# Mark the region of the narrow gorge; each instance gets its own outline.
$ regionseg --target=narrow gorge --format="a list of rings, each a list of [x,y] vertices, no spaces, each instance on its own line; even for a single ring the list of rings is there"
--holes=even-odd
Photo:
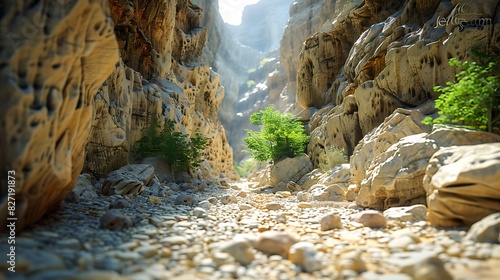
[[[439,0],[261,0],[247,6],[245,1],[223,2],[231,6],[245,5],[240,26],[226,24],[220,13],[222,0],[5,0],[0,2],[0,126],[1,217],[0,279],[497,279],[500,271],[500,130],[497,122],[500,117],[500,0]],[[299,120],[310,140],[301,155],[261,163],[250,157],[245,140],[248,130],[258,130],[249,117],[270,106]],[[196,164],[183,169],[177,168],[179,161],[152,154],[145,155],[141,143],[170,124],[181,141],[174,144],[172,154],[194,145],[198,136],[207,141],[201,156],[191,152]],[[485,94],[490,94],[482,105],[488,125],[465,123],[470,111]],[[448,107],[441,106],[446,89],[459,81],[466,100],[454,99]],[[441,124],[436,120],[455,105],[460,110],[459,125]],[[466,71],[451,65],[455,59],[475,63]],[[149,141],[146,147],[163,147],[164,143]],[[488,69],[473,77],[475,66]]]

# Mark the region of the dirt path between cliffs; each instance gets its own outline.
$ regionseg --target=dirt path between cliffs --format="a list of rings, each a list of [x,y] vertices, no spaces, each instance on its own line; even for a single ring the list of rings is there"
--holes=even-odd
[[[112,279],[354,279],[445,279],[451,275],[455,279],[496,279],[500,273],[500,245],[496,244],[470,242],[465,240],[466,229],[442,230],[429,227],[426,221],[418,221],[407,215],[399,219],[388,219],[384,228],[371,228],[363,225],[380,221],[381,215],[368,215],[357,223],[352,218],[363,211],[354,204],[325,202],[300,202],[295,195],[288,192],[272,193],[257,193],[244,181],[223,186],[209,186],[200,193],[183,193],[182,202],[177,193],[164,197],[142,196],[129,197],[100,195],[91,201],[85,200],[75,203],[64,203],[60,210],[16,236],[16,273],[9,272],[5,261],[0,263],[3,273],[0,279]],[[6,236],[2,236],[1,253],[9,249]],[[181,205],[185,200],[196,205]]]

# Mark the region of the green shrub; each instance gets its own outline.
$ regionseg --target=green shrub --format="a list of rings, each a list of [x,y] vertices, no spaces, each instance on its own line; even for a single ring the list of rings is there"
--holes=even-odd
[[[326,172],[330,170],[334,167],[340,164],[347,163],[349,162],[346,154],[344,150],[344,149],[336,147],[337,146],[333,146],[329,149],[324,152],[323,157],[323,163],[320,163],[319,167],[322,172]]]
[[[438,86],[434,87],[434,91],[441,93],[435,102],[435,106],[438,110],[439,116],[435,119],[428,117],[424,119],[423,123],[428,125],[437,124],[448,124],[459,125],[471,128],[475,128],[491,132],[494,130],[496,122],[500,119],[500,100],[499,96],[500,84],[500,77],[494,74],[496,62],[489,62],[486,66],[482,66],[475,62],[470,62],[466,61],[462,62],[454,58],[449,61],[450,66],[458,67],[462,70],[456,74],[456,82],[447,82],[445,87]]]
[[[257,167],[257,161],[254,161],[256,160],[252,158],[241,161],[239,164],[234,163],[235,168],[241,178],[246,178],[249,173]]]
[[[247,88],[249,89],[253,88],[256,84],[257,83],[253,80],[248,80],[246,83]]]
[[[190,138],[188,135],[174,130],[175,124],[173,121],[166,121],[162,130],[159,124],[154,123],[145,129],[144,136],[137,142],[136,147],[137,154],[140,158],[149,157],[162,157],[171,167],[172,174],[176,171],[187,171],[190,169],[196,169],[202,161],[202,156],[208,144],[208,138],[204,136],[198,131],[195,132],[195,136]]]
[[[304,153],[306,146],[309,141],[309,136],[305,134],[305,129],[299,120],[294,119],[291,114],[283,114],[269,106],[266,109],[252,114],[250,118],[251,123],[262,127],[261,132],[246,130],[249,136],[243,139],[247,143],[248,151],[252,157],[259,161],[271,161],[275,163],[281,159],[287,157],[293,157]]]

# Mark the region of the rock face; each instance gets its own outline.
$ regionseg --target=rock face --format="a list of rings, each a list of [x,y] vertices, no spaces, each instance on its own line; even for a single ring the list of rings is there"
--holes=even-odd
[[[500,141],[499,135],[478,131],[442,126],[437,126],[428,134],[428,128],[422,127],[421,122],[425,116],[422,111],[426,106],[411,110],[399,109],[386,119],[384,123],[364,137],[357,146],[351,159],[351,172],[359,191],[356,202],[360,205],[383,210],[391,207],[425,203],[426,192],[423,185],[424,176],[430,159],[441,147],[448,147],[458,145],[469,145]]]
[[[361,138],[384,121],[396,108],[407,107],[415,107],[437,96],[432,87],[442,85],[453,79],[456,70],[448,65],[449,58],[454,57],[463,60],[474,60],[470,48],[479,47],[484,51],[493,52],[500,50],[497,40],[499,27],[496,22],[487,20],[479,27],[472,24],[458,25],[451,20],[443,24],[437,19],[463,18],[470,21],[475,18],[492,19],[498,17],[497,1],[464,1],[456,2],[434,0],[380,1],[365,0],[354,9],[328,26],[323,26],[322,31],[307,39],[301,52],[297,78],[297,88],[298,102],[304,108],[309,107],[324,108],[315,114],[311,121],[311,137],[316,140],[309,147],[311,159],[316,162],[325,147],[337,146],[344,149],[351,155],[356,145]],[[460,16],[451,13],[458,4],[462,7]]]
[[[500,211],[500,143],[465,146],[454,146],[441,149],[432,156],[424,178],[424,187],[426,191],[429,210],[428,221],[435,226],[469,226],[489,215]]]
[[[271,1],[261,1],[255,4],[247,6],[244,9],[242,17],[242,23],[238,26],[228,25],[232,37],[237,41],[252,48],[262,52],[267,52],[274,49],[279,48],[283,32],[289,17],[288,14],[289,8],[293,1],[291,0],[275,0]]]
[[[88,140],[92,122],[93,105],[93,97],[102,83],[111,72],[118,58],[117,44],[109,16],[107,0],[83,0],[66,2],[54,1],[48,2],[18,1],[2,1],[0,48],[1,56],[0,61],[1,101],[0,144],[2,151],[0,155],[0,168],[5,177],[11,169],[15,174],[15,187],[17,230],[40,219],[46,212],[55,208],[73,188],[84,163],[85,146]],[[7,216],[7,180],[2,180],[0,215],[4,224]]]
[[[187,0],[177,1],[131,1],[113,2],[111,9],[120,52],[120,60],[111,76],[107,80],[94,98],[96,111],[94,118],[91,139],[87,147],[86,170],[99,177],[105,176],[109,172],[127,164],[133,159],[131,155],[136,141],[140,139],[142,130],[155,121],[175,120],[177,129],[191,135],[197,130],[210,139],[205,157],[212,171],[213,176],[223,173],[235,179],[236,177],[232,164],[232,151],[227,142],[225,131],[218,119],[217,112],[224,96],[224,88],[220,86],[219,76],[201,62],[203,48],[207,39],[207,29],[200,26],[202,9]]]
[[[281,40],[280,49],[280,59],[286,76],[288,81],[287,90],[290,95],[295,95],[296,91],[297,71],[299,67],[299,56],[304,42],[310,36],[320,31],[322,26],[337,17],[342,11],[351,9],[362,1],[358,0],[354,1],[340,0],[331,1],[329,0],[299,0],[293,2],[289,10],[289,19]]]

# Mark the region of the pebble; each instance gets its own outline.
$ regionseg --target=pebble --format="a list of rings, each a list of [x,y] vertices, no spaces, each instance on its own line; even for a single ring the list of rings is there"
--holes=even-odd
[[[195,201],[193,197],[183,193],[178,195],[177,195],[174,202],[175,205],[180,205],[191,206],[194,202]]]
[[[393,207],[386,210],[383,213],[387,220],[394,220],[402,222],[412,222],[425,221],[427,217],[428,210],[426,206],[421,204],[409,206],[403,207]]]
[[[294,244],[290,247],[289,252],[288,259],[294,264],[302,267],[305,271],[310,273],[318,270],[322,268],[321,261],[317,257],[317,253],[313,243],[309,242],[299,242]]]
[[[240,210],[248,210],[253,208],[254,207],[248,204],[240,204],[239,207]]]
[[[280,191],[276,192],[277,195],[281,195],[282,197],[286,198],[291,196],[291,193],[288,191]]]
[[[267,231],[262,233],[257,241],[254,248],[266,254],[271,255],[279,255],[286,259],[289,249],[291,246],[299,241],[299,239],[296,235],[285,232],[271,231]]]
[[[278,210],[282,209],[282,205],[280,203],[276,203],[272,202],[274,203],[267,203],[265,206],[266,209],[271,210]]]
[[[130,202],[124,199],[117,199],[113,201],[109,204],[109,209],[118,209],[131,208],[131,206]]]
[[[183,193],[178,189],[171,197],[159,198],[163,203],[153,205],[147,202],[150,196],[140,195],[129,198],[117,194],[107,198],[101,195],[91,200],[82,200],[80,204],[64,203],[56,215],[50,215],[32,228],[27,229],[16,236],[16,269],[20,279],[227,279],[231,278],[248,279],[445,279],[496,279],[500,269],[500,245],[481,241],[486,240],[494,241],[495,235],[488,232],[495,228],[495,224],[479,229],[439,229],[431,227],[425,220],[418,220],[410,207],[399,207],[397,218],[385,210],[386,226],[376,227],[375,221],[379,222],[381,213],[369,215],[354,203],[331,204],[320,202],[310,202],[307,192],[298,192],[296,200],[288,190],[275,193],[253,192],[250,185],[239,185],[241,190],[219,190],[213,181],[204,191],[193,195],[191,191]],[[112,212],[127,221],[123,229],[117,224],[108,224],[109,228],[102,227],[101,219]],[[236,203],[223,204],[220,198],[226,195],[237,198]],[[265,205],[280,204],[280,209],[270,211]],[[0,251],[8,253],[8,243],[0,244]],[[191,197],[189,203],[179,202],[180,197]],[[5,271],[9,264],[0,262],[0,269]],[[303,201],[298,200],[300,193],[308,198]],[[312,207],[299,208],[299,202]],[[416,210],[425,208],[415,205]],[[356,214],[362,218],[355,220]]]
[[[206,210],[200,207],[195,207],[193,210],[193,215],[197,217],[197,218],[201,218],[206,216],[207,212]]]
[[[297,196],[298,201],[305,202],[309,200],[309,193],[306,191],[299,191],[296,196]]]
[[[327,231],[333,229],[337,229],[342,228],[342,225],[340,217],[335,214],[330,214],[323,216],[320,221],[320,227],[321,231]]]
[[[243,265],[246,265],[253,261],[255,258],[253,251],[253,247],[249,241],[242,239],[235,239],[228,243],[221,246],[220,251],[225,252],[229,254],[238,262]]]
[[[104,229],[115,230],[124,230],[130,228],[133,224],[133,223],[130,217],[125,215],[118,209],[111,209],[107,211],[106,211],[104,215],[101,217],[100,222],[100,227]]]
[[[238,201],[238,199],[233,195],[225,195],[221,197],[221,200],[220,198],[222,204],[226,204],[239,202]]]
[[[386,218],[384,216],[381,212],[374,210],[365,210],[363,211],[358,213],[353,216],[353,220],[356,222],[360,223],[367,227],[374,228],[381,228],[386,226],[387,222]]]
[[[312,208],[312,204],[308,202],[301,202],[296,205],[300,208]]]
[[[464,238],[464,241],[470,241],[482,243],[500,243],[500,212],[489,215],[477,222],[472,225]]]

